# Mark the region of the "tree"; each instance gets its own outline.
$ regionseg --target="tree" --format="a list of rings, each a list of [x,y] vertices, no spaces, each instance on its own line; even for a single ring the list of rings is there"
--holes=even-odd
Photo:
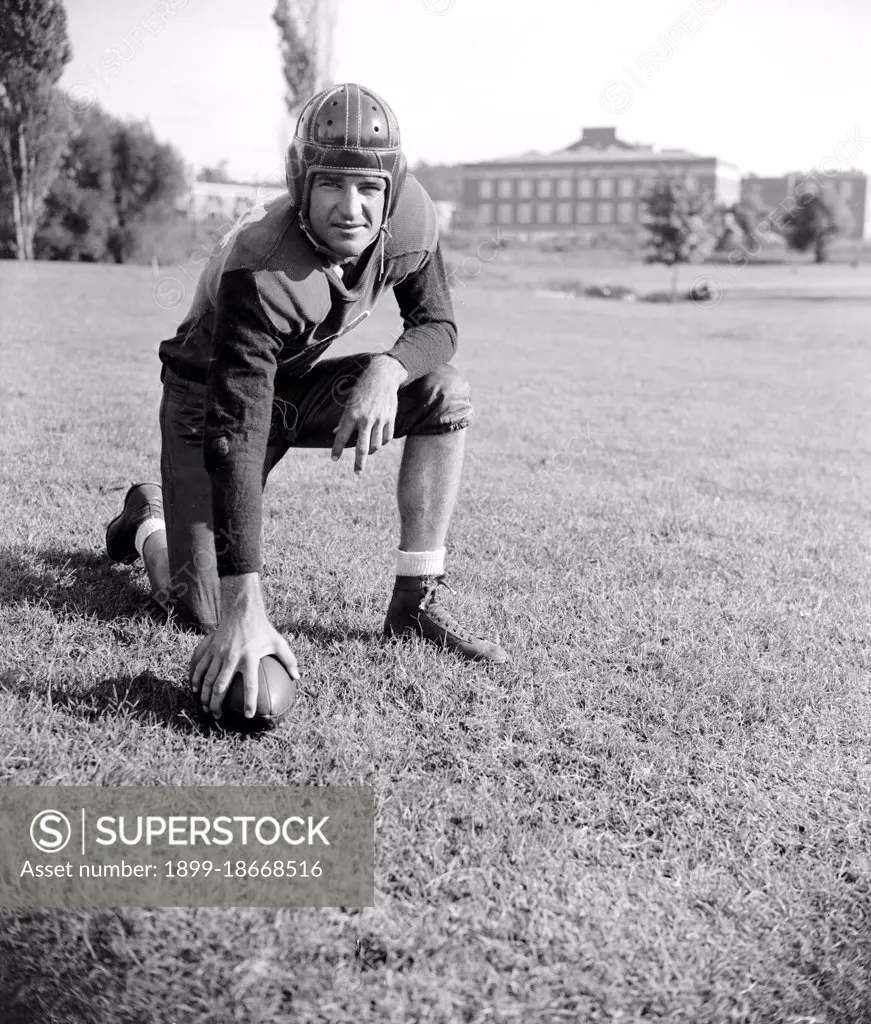
[[[67,35],[66,17],[61,0],[0,0],[0,153],[7,181],[15,235],[15,254],[20,260],[33,257],[33,240],[45,195],[53,179],[68,136],[70,116],[55,85],[72,54]]]
[[[180,156],[170,145],[159,143],[147,123],[121,121],[96,107],[79,116],[59,173],[46,198],[45,212],[36,237],[37,253],[46,258],[124,262],[140,254],[146,237],[170,223],[174,210],[174,201],[185,186],[184,166]]]
[[[287,89],[285,100],[290,115],[294,119],[308,98],[328,85],[331,77],[332,41],[334,29],[334,10],[332,0],[278,0],[272,17],[279,31],[283,72]]]
[[[113,169],[112,178],[116,224],[108,239],[108,248],[115,262],[121,263],[132,256],[138,247],[142,228],[147,221],[168,218],[171,213],[174,201],[184,188],[185,174],[183,160],[169,144],[159,144],[147,122],[117,122],[112,139]]]
[[[801,253],[813,249],[816,263],[826,262],[830,240],[840,234],[846,234],[852,226],[852,217],[846,204],[830,183],[820,184],[809,178],[800,184],[795,191],[796,205],[783,217],[781,230],[788,246]]]
[[[99,106],[76,115],[74,128],[58,173],[45,199],[44,212],[35,237],[35,253],[39,258],[77,260],[96,262],[105,260],[108,255],[108,240],[117,223],[114,201],[113,166],[113,134],[118,123]]]
[[[644,207],[642,222],[650,235],[646,246],[653,250],[647,257],[647,262],[659,262],[673,268],[671,291],[671,301],[676,298],[679,264],[692,262],[708,254],[713,247],[714,235],[711,226],[713,206],[708,196],[688,190],[680,179],[658,181],[642,199]]]
[[[227,168],[228,164],[227,160],[223,160],[215,167],[203,167],[197,178],[201,181],[211,183],[227,183],[232,181]]]
[[[715,214],[717,240],[713,248],[717,251],[731,250],[742,248],[748,251],[758,252],[760,244],[757,234],[758,227],[765,220],[770,212],[758,194],[752,190],[744,194],[739,201],[729,204],[723,204],[717,207]]]
[[[11,180],[7,174],[4,162],[0,158],[0,258],[14,258],[16,254],[15,227],[12,216],[13,204],[13,193]]]

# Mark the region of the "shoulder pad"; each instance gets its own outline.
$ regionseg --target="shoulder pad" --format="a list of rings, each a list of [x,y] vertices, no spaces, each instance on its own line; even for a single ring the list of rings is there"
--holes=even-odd
[[[389,258],[423,251],[430,252],[434,250],[438,241],[438,219],[434,205],[430,197],[414,176],[409,173],[406,178],[395,213],[390,219],[389,224],[390,235],[385,246],[385,253]]]
[[[325,316],[330,307],[329,285],[323,272],[323,262],[312,249],[299,227],[295,209],[287,196],[282,196],[268,206],[265,215],[242,226],[235,238],[224,266],[225,273],[237,270],[252,271],[265,310],[276,328],[283,332],[299,318],[317,323]]]

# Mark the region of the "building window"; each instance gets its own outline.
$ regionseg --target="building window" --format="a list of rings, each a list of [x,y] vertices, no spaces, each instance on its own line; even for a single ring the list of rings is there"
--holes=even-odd
[[[526,202],[518,203],[517,212],[517,221],[521,224],[530,224],[532,221],[532,204]]]
[[[613,205],[610,203],[599,203],[597,210],[597,222],[600,224],[608,224],[613,222]]]
[[[842,180],[840,183],[840,191],[841,197],[845,200],[850,200],[853,196],[853,182],[849,180]]]
[[[622,202],[618,203],[617,216],[618,221],[623,224],[631,224],[635,219],[635,205],[631,202]]]
[[[697,192],[699,185],[698,178],[694,175],[685,175],[684,180],[685,188],[689,191]]]
[[[529,179],[519,179],[517,182],[517,194],[519,198],[531,198],[533,195],[533,182]]]
[[[553,193],[553,180],[546,178],[538,179],[538,183],[537,193],[540,198],[550,198]]]
[[[501,198],[511,198],[513,194],[512,187],[512,181],[504,179],[499,181],[497,186],[498,190],[498,196]]]
[[[557,221],[561,224],[572,224],[572,204],[569,202],[560,202],[557,206]]]
[[[539,203],[537,206],[537,222],[540,224],[549,224],[552,222],[553,210],[552,204],[548,203]]]
[[[598,182],[598,196],[605,198],[609,198],[613,196],[614,188],[614,183],[612,179],[608,178],[600,178]]]
[[[635,179],[628,177],[623,177],[619,179],[618,191],[620,196],[624,198],[633,197],[635,193]]]
[[[481,204],[480,213],[481,221],[486,224],[494,223],[495,208],[494,204],[490,203]]]
[[[593,179],[587,178],[583,178],[579,180],[579,194],[581,198],[591,198],[594,194],[594,183]]]
[[[573,183],[571,179],[560,179],[557,183],[557,196],[560,198],[570,198],[573,194],[573,189],[572,187]]]
[[[479,198],[486,199],[492,198],[493,194],[493,181],[489,179],[482,179],[479,183]]]
[[[593,222],[593,206],[592,202],[586,201],[582,201],[577,204],[577,222],[583,224],[589,224]]]
[[[514,222],[512,203],[498,203],[498,209],[497,211],[499,224],[510,224]]]

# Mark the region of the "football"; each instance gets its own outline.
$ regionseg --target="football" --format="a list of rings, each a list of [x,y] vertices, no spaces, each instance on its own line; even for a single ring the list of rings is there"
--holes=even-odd
[[[269,655],[260,660],[258,676],[258,698],[254,719],[244,719],[244,699],[243,680],[240,672],[235,675],[227,692],[222,706],[223,714],[228,720],[227,724],[243,724],[249,727],[260,728],[272,726],[282,719],[290,709],[296,697],[296,681],[291,677],[278,659]]]

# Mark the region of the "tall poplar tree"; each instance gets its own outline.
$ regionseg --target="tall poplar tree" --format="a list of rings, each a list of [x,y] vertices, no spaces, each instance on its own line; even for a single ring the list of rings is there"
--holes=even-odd
[[[55,176],[68,140],[71,121],[70,114],[56,85],[72,53],[67,33],[66,13],[60,0],[0,0],[0,162],[5,180],[4,193],[11,205],[11,219],[14,226],[16,255],[20,259],[32,259],[33,240],[45,196]]]

